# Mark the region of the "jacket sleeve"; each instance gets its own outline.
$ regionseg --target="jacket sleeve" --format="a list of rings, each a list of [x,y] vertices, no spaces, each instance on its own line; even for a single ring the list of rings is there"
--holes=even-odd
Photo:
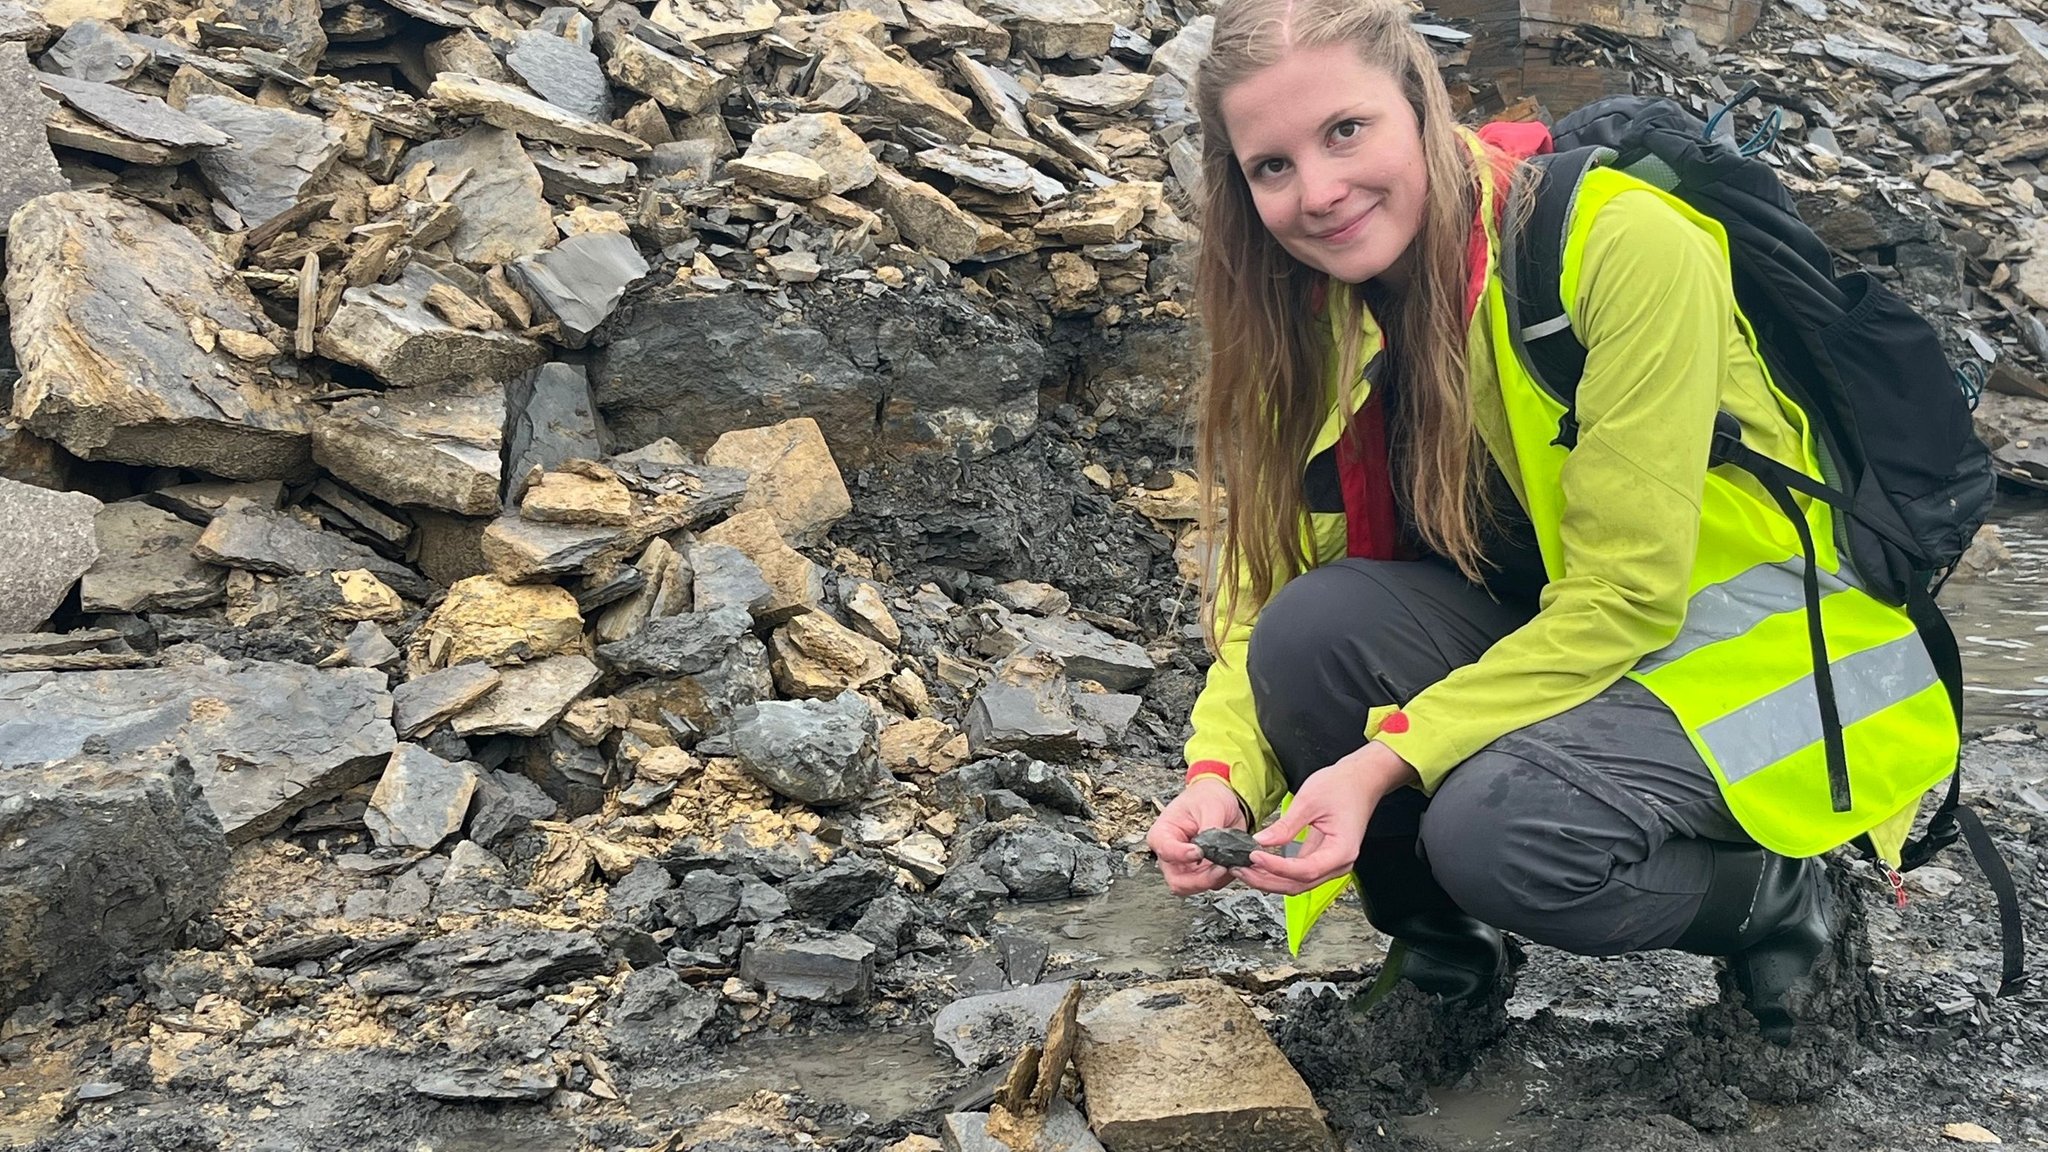
[[[1277,809],[1286,790],[1285,780],[1257,722],[1247,666],[1250,639],[1257,613],[1256,606],[1232,606],[1227,599],[1224,606],[1232,608],[1229,619],[1219,627],[1218,652],[1191,712],[1193,734],[1185,746],[1185,761],[1192,766],[1209,760],[1229,766],[1231,785],[1248,807],[1256,823]],[[1242,588],[1242,580],[1234,578],[1232,586]]]
[[[1504,734],[1563,712],[1595,696],[1676,635],[1683,622],[1696,551],[1712,428],[1726,358],[1740,340],[1727,268],[1712,238],[1648,191],[1627,191],[1602,206],[1584,244],[1573,318],[1589,353],[1577,397],[1580,436],[1562,469],[1562,575],[1544,588],[1537,615],[1482,656],[1406,702],[1406,730],[1369,732],[1413,766],[1431,793],[1455,766]]]

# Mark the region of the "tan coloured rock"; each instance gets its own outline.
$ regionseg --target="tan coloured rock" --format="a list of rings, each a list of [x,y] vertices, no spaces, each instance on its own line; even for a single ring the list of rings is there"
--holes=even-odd
[[[13,413],[30,431],[85,459],[193,469],[233,479],[287,478],[309,468],[311,417],[305,386],[235,357],[224,348],[203,349],[189,337],[195,326],[282,337],[233,268],[189,231],[151,210],[98,192],[58,192],[32,199],[15,213],[7,240],[5,291],[21,377],[14,389]]]
[[[886,211],[906,239],[951,263],[962,262],[1008,239],[998,228],[965,210],[935,188],[883,166],[876,180],[862,192],[862,199]]]
[[[331,572],[342,598],[342,604],[330,611],[335,617],[346,620],[395,621],[404,618],[406,607],[401,597],[373,573],[363,569]]]
[[[815,255],[808,252],[788,252],[770,255],[765,262],[779,283],[807,283],[816,281],[822,270],[822,266]]]
[[[941,752],[956,733],[940,719],[905,719],[882,730],[879,739],[880,754],[884,763],[892,772],[925,771],[944,771],[940,766],[947,759]]]
[[[607,74],[621,86],[649,96],[663,107],[681,115],[694,115],[716,105],[733,87],[733,81],[712,67],[666,53],[629,34],[618,38],[605,65]]]
[[[847,690],[861,688],[889,676],[895,661],[888,649],[842,625],[820,611],[795,616],[771,637],[772,670],[776,683],[786,696],[797,698],[830,699]]]
[[[886,687],[888,694],[907,715],[914,717],[928,716],[932,710],[928,689],[921,678],[913,671],[907,668],[899,671],[890,679]]]
[[[1200,518],[1201,489],[1195,477],[1183,472],[1172,472],[1167,487],[1159,489],[1133,487],[1121,502],[1146,517],[1162,521],[1193,521]]]
[[[1077,245],[1108,244],[1120,242],[1143,220],[1145,213],[1159,204],[1160,184],[1144,182],[1127,182],[1071,197],[1036,226],[1038,233],[1055,236],[1063,243]]]
[[[1065,108],[1099,114],[1113,114],[1126,111],[1146,100],[1157,78],[1148,74],[1099,74],[1077,77],[1047,76],[1040,93],[1055,104]]]
[[[831,113],[809,113],[757,129],[751,138],[748,155],[779,152],[795,153],[813,162],[825,171],[827,178],[826,194],[841,194],[871,184],[878,172],[878,164],[862,139],[838,115]]]
[[[862,580],[844,600],[844,605],[856,630],[891,649],[900,647],[902,637],[900,628],[886,604],[881,591],[877,585]]]
[[[1018,48],[1041,59],[1065,57],[1088,59],[1107,54],[1116,28],[1104,6],[1094,0],[982,0],[981,15],[1009,29]]]
[[[878,47],[886,48],[893,42],[889,24],[879,16],[870,12],[850,8],[842,11],[813,15],[786,17],[777,21],[774,34],[807,51],[815,51],[841,37],[853,37],[867,40]]]
[[[1010,56],[1012,44],[1010,34],[1000,26],[989,21],[958,0],[901,0],[902,12],[910,25],[930,37],[942,47],[956,49],[978,49],[999,60]]]
[[[668,30],[701,47],[710,47],[734,41],[755,38],[771,30],[782,15],[780,7],[771,0],[660,0],[650,18],[654,24]]]
[[[415,663],[421,670],[441,668],[473,660],[498,666],[582,650],[582,621],[572,592],[549,585],[511,585],[488,575],[459,580],[421,628],[413,642]]]
[[[788,151],[772,151],[750,152],[727,162],[725,172],[739,183],[779,196],[795,199],[811,199],[832,192],[830,176],[822,166],[807,157]]]
[[[476,116],[493,125],[524,137],[577,147],[589,147],[636,159],[650,154],[651,146],[630,134],[574,114],[516,87],[470,75],[450,72],[440,74],[430,86],[429,96],[456,115]]]
[[[27,9],[51,27],[66,29],[79,22],[89,20],[104,21],[123,28],[141,18],[142,6],[139,0],[28,0]]]
[[[635,509],[632,494],[619,479],[601,466],[594,466],[586,470],[559,470],[543,474],[538,483],[529,488],[521,503],[521,515],[527,519],[544,523],[590,525],[622,525],[630,523]]]
[[[1211,978],[1132,986],[1096,1000],[1081,1016],[1082,1035],[1074,1059],[1087,1093],[1090,1121],[1104,1145],[1122,1152],[1175,1152],[1194,1147],[1324,1152],[1333,1146],[1320,1109],[1302,1079],[1236,992]]]
[[[1972,185],[1941,169],[1933,169],[1928,172],[1923,182],[1923,186],[1949,204],[1968,208],[1988,209],[1994,206],[1989,197]]]
[[[645,582],[640,589],[602,611],[592,632],[598,643],[610,643],[629,638],[650,620],[677,614],[690,606],[692,595],[692,573],[680,554],[664,538],[656,537],[648,543],[635,565]]]
[[[819,70],[820,82],[844,81],[866,92],[860,108],[895,118],[956,143],[967,142],[975,133],[974,127],[932,75],[915,65],[900,62],[870,41],[857,35],[837,35],[825,50]]]
[[[771,513],[790,544],[802,547],[821,543],[830,527],[852,510],[850,495],[824,436],[814,418],[803,417],[766,427],[730,431],[720,436],[704,456],[707,464],[740,469],[748,473],[747,493],[736,509],[741,512],[763,509]]]
[[[763,508],[737,514],[700,534],[701,543],[731,546],[751,559],[760,569],[772,592],[767,603],[753,610],[756,620],[773,624],[816,609],[823,597],[823,573],[819,566],[787,544],[773,515]]]

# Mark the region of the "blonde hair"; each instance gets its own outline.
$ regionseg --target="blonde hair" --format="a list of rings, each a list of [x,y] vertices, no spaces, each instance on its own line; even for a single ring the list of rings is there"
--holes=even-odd
[[[1221,99],[1238,83],[1296,50],[1344,44],[1397,80],[1419,123],[1426,168],[1427,202],[1411,254],[1412,273],[1398,298],[1376,285],[1329,285],[1326,304],[1335,320],[1339,398],[1348,412],[1360,376],[1365,310],[1370,307],[1389,348],[1378,385],[1400,396],[1387,415],[1390,455],[1397,461],[1396,492],[1425,543],[1476,582],[1481,578],[1480,525],[1487,516],[1484,445],[1478,440],[1465,377],[1467,248],[1479,173],[1473,152],[1460,133],[1432,51],[1409,26],[1409,10],[1398,0],[1226,0],[1216,14],[1212,47],[1196,75],[1206,193],[1198,271],[1198,306],[1210,345],[1208,370],[1198,411],[1198,465],[1204,497],[1203,520],[1223,562],[1208,564],[1206,621],[1213,641],[1244,598],[1255,611],[1286,581],[1311,566],[1302,537],[1306,511],[1301,470],[1330,404],[1317,298],[1326,277],[1287,253],[1261,223],[1221,113]],[[1213,493],[1219,480],[1229,488],[1229,514],[1224,518]]]

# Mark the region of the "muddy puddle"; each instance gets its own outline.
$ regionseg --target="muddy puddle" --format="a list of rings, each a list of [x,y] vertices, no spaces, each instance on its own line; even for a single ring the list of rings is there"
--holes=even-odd
[[[1939,596],[1961,646],[1965,672],[1965,723],[1973,730],[2005,723],[2048,719],[2048,493],[2001,491],[1995,522],[2012,560],[1994,573],[1965,580],[1953,580]]]

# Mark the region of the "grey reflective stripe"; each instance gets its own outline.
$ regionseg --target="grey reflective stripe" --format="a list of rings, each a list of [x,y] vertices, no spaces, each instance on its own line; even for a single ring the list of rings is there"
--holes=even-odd
[[[1521,334],[1524,340],[1533,341],[1572,328],[1572,323],[1568,314],[1561,314],[1548,320],[1531,325],[1523,329]]]
[[[1638,660],[1634,671],[1648,673],[1708,645],[1745,634],[1772,616],[1804,609],[1803,558],[1795,557],[1780,563],[1757,565],[1728,580],[1701,589],[1689,600],[1685,621],[1678,635],[1666,646]],[[1844,565],[1843,576],[1820,572],[1819,585],[1822,598],[1857,586]]]
[[[1809,675],[1699,728],[1700,736],[1713,755],[1726,779],[1731,785],[1822,740],[1814,678]],[[1845,729],[1939,682],[1937,675],[1917,632],[1831,662],[1839,718]]]

